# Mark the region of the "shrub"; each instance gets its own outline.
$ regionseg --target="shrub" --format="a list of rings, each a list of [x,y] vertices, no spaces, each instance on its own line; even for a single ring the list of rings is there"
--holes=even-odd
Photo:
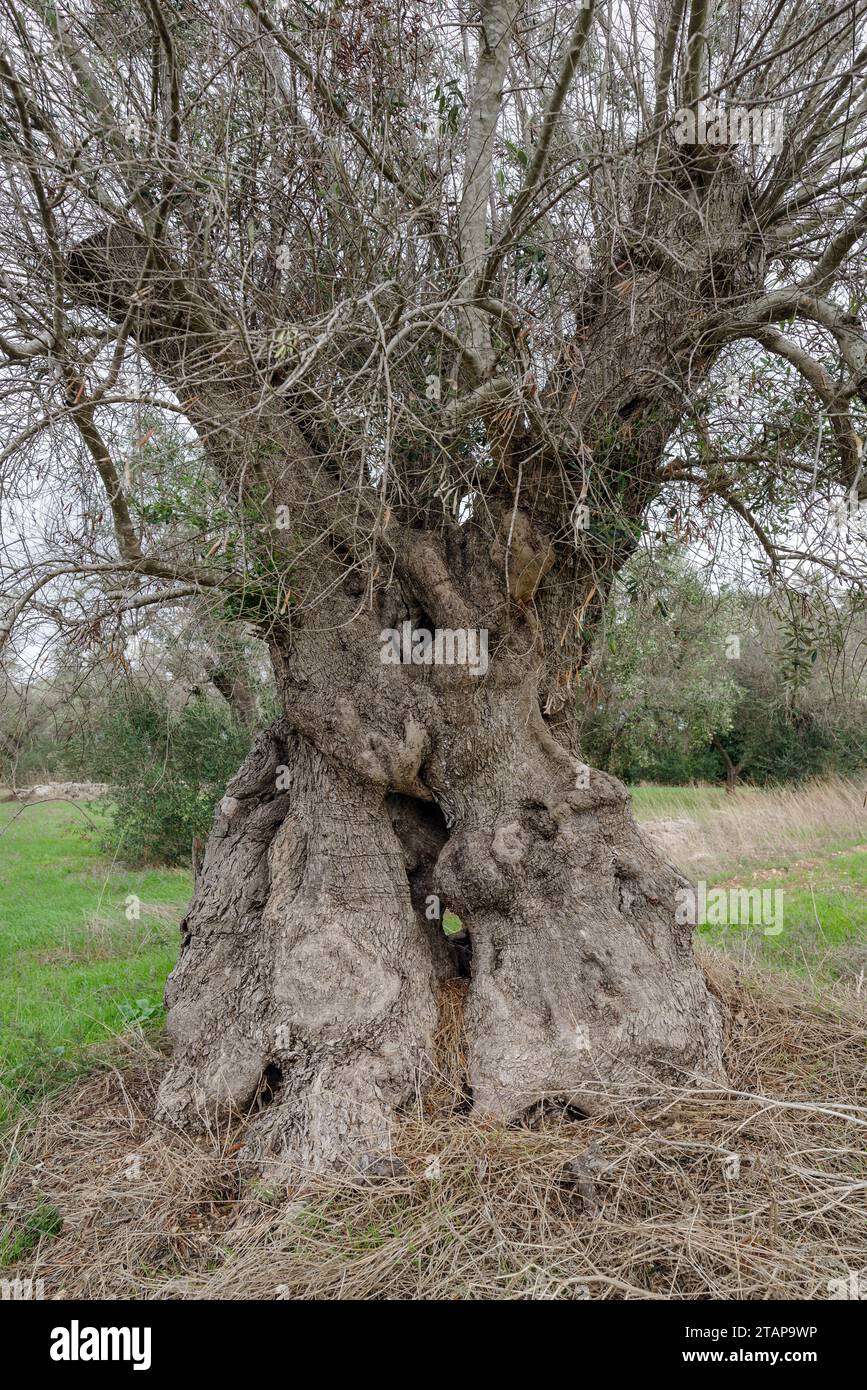
[[[111,784],[113,805],[104,847],[130,863],[154,862],[175,863],[189,860],[194,837],[206,837],[211,825],[215,806],[247,751],[249,735],[234,722],[226,707],[201,697],[194,698],[179,712],[173,712],[166,703],[150,693],[136,693],[102,724],[95,741],[93,775]]]

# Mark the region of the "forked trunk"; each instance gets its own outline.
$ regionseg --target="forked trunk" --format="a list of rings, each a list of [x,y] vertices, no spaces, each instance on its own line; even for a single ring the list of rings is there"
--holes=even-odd
[[[638,522],[659,490],[660,464],[693,384],[711,363],[686,349],[672,366],[670,320],[722,289],[745,291],[756,273],[744,253],[747,186],[731,161],[714,176],[695,207],[689,170],[656,202],[662,246],[669,220],[678,229],[675,280],[624,245],[622,262],[594,280],[579,322],[581,351],[553,371],[539,403],[566,431],[552,458],[533,436],[529,414],[498,408],[485,424],[491,450],[484,489],[460,524],[420,484],[425,504],[381,508],[384,487],[346,488],[349,473],[321,458],[276,389],[262,391],[264,365],[239,354],[228,376],[212,371],[233,335],[215,329],[210,310],[178,297],[170,262],[151,268],[140,238],[116,227],[82,241],[68,267],[82,300],[123,324],[135,303],[138,345],[186,406],[230,495],[239,497],[263,548],[233,603],[269,640],[285,720],[256,746],[222,802],[185,926],[181,957],[167,988],[176,1062],[162,1089],[162,1111],[182,1122],[256,1109],[246,1131],[249,1150],[317,1167],[358,1163],[391,1147],[394,1116],[424,1089],[436,1022],[436,983],[456,962],[425,910],[434,894],[464,921],[472,947],[467,1017],[472,1103],[479,1111],[511,1120],[546,1098],[591,1110],[602,1093],[646,1090],[660,1079],[721,1076],[721,1021],[676,918],[679,877],[641,837],[618,782],[583,768],[573,753],[571,703],[587,634],[610,579],[635,547]],[[381,634],[405,629],[488,633],[490,667],[382,660]],[[416,486],[414,442],[395,499]],[[587,497],[594,506],[594,531],[573,505]],[[589,455],[602,491],[587,494]]]
[[[721,1079],[721,1017],[692,955],[688,928],[675,921],[680,875],[663,862],[633,822],[627,792],[615,779],[584,767],[553,739],[539,712],[533,679],[509,670],[507,660],[489,682],[451,670],[367,671],[392,697],[364,691],[364,672],[321,705],[321,748],[310,736],[317,693],[298,684],[294,716],[309,733],[291,732],[288,722],[261,736],[221,802],[167,994],[176,1061],[160,1093],[163,1114],[181,1123],[210,1122],[215,1114],[247,1113],[247,1152],[264,1162],[363,1169],[391,1151],[396,1115],[422,1098],[428,1078],[440,980],[470,970],[466,1017],[469,1066],[466,1090],[477,1112],[512,1121],[543,1101],[592,1111],[602,1096],[646,1093],[661,1080]],[[425,720],[424,729],[389,751],[370,723],[387,710],[414,731],[410,710]],[[450,909],[469,931],[471,953],[450,950],[440,923]],[[335,730],[355,730],[352,748]]]

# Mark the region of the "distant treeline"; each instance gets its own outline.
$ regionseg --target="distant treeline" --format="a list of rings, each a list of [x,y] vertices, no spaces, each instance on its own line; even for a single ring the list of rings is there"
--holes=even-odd
[[[862,597],[835,591],[820,581],[802,591],[761,594],[736,590],[709,591],[676,547],[653,557],[637,556],[618,582],[586,668],[579,674],[577,710],[584,757],[629,782],[645,780],[676,784],[692,781],[778,783],[824,773],[849,773],[867,767],[867,614]]]
[[[861,600],[818,583],[802,592],[767,593],[709,589],[676,546],[651,556],[639,553],[620,577],[573,687],[582,756],[628,782],[781,783],[826,773],[852,773],[867,767],[867,615]],[[164,644],[135,668],[94,662],[85,668],[71,659],[37,683],[7,670],[0,714],[0,783],[19,785],[48,780],[103,779],[116,789],[110,847],[129,861],[188,859],[193,841],[205,836],[222,789],[245,755],[253,728],[277,712],[265,667],[256,652],[235,641],[231,666]]]

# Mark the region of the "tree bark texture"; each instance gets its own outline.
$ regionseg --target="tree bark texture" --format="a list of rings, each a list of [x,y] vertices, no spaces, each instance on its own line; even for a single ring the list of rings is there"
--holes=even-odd
[[[587,768],[552,736],[538,709],[538,659],[512,635],[485,679],[458,667],[382,665],[374,615],[316,658],[303,639],[274,659],[282,674],[286,718],[259,738],[220,804],[167,996],[176,1059],[160,1095],[164,1115],[180,1123],[209,1123],[216,1114],[247,1113],[246,1149],[263,1162],[358,1169],[390,1151],[397,1116],[422,1098],[430,1072],[439,983],[462,968],[437,921],[425,914],[435,895],[467,928],[472,950],[465,1018],[469,1061],[467,1090],[476,1113],[512,1122],[544,1101],[591,1112],[605,1097],[648,1094],[661,1081],[720,1080],[722,1019],[691,952],[690,929],[674,920],[680,875],[663,862],[633,822],[627,792],[613,777]]]

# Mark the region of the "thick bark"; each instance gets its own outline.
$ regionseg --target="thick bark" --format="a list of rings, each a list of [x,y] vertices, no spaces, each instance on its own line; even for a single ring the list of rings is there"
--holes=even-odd
[[[179,1123],[207,1123],[214,1114],[256,1111],[245,1136],[249,1153],[265,1162],[286,1157],[314,1168],[358,1161],[363,1153],[388,1151],[394,1112],[413,1100],[435,1027],[434,963],[428,939],[418,930],[400,848],[381,795],[337,774],[311,746],[277,728],[260,736],[220,804],[192,906],[183,924],[181,956],[168,984],[169,1028],[175,1047],[175,1066],[160,1090],[162,1114]]]
[[[466,1016],[472,1102],[477,1111],[510,1121],[544,1100],[592,1110],[602,1095],[645,1093],[662,1079],[721,1078],[721,1018],[692,955],[688,928],[675,922],[680,875],[662,862],[634,825],[625,790],[614,779],[585,768],[553,738],[538,710],[538,659],[517,640],[503,649],[485,681],[458,667],[383,667],[370,631],[330,660],[300,644],[281,664],[287,723],[260,737],[220,806],[168,993],[176,1063],[160,1095],[164,1113],[182,1123],[229,1109],[253,1113],[246,1131],[247,1152],[262,1160],[292,1160],[309,1167],[362,1166],[389,1150],[395,1113],[413,1101],[429,1073],[438,981],[466,967],[424,913],[433,893],[462,919],[473,944]]]
[[[677,894],[685,880],[662,860],[634,824],[626,789],[612,777],[577,764],[552,741],[539,720],[535,727],[507,718],[463,792],[458,819],[436,869],[441,895],[469,927],[473,944],[472,975],[466,1015],[472,1097],[477,1111],[512,1120],[544,1099],[591,1112],[604,1096],[644,1093],[663,1077],[684,1084],[722,1077],[722,1019],[692,954],[690,927],[676,924]]]

